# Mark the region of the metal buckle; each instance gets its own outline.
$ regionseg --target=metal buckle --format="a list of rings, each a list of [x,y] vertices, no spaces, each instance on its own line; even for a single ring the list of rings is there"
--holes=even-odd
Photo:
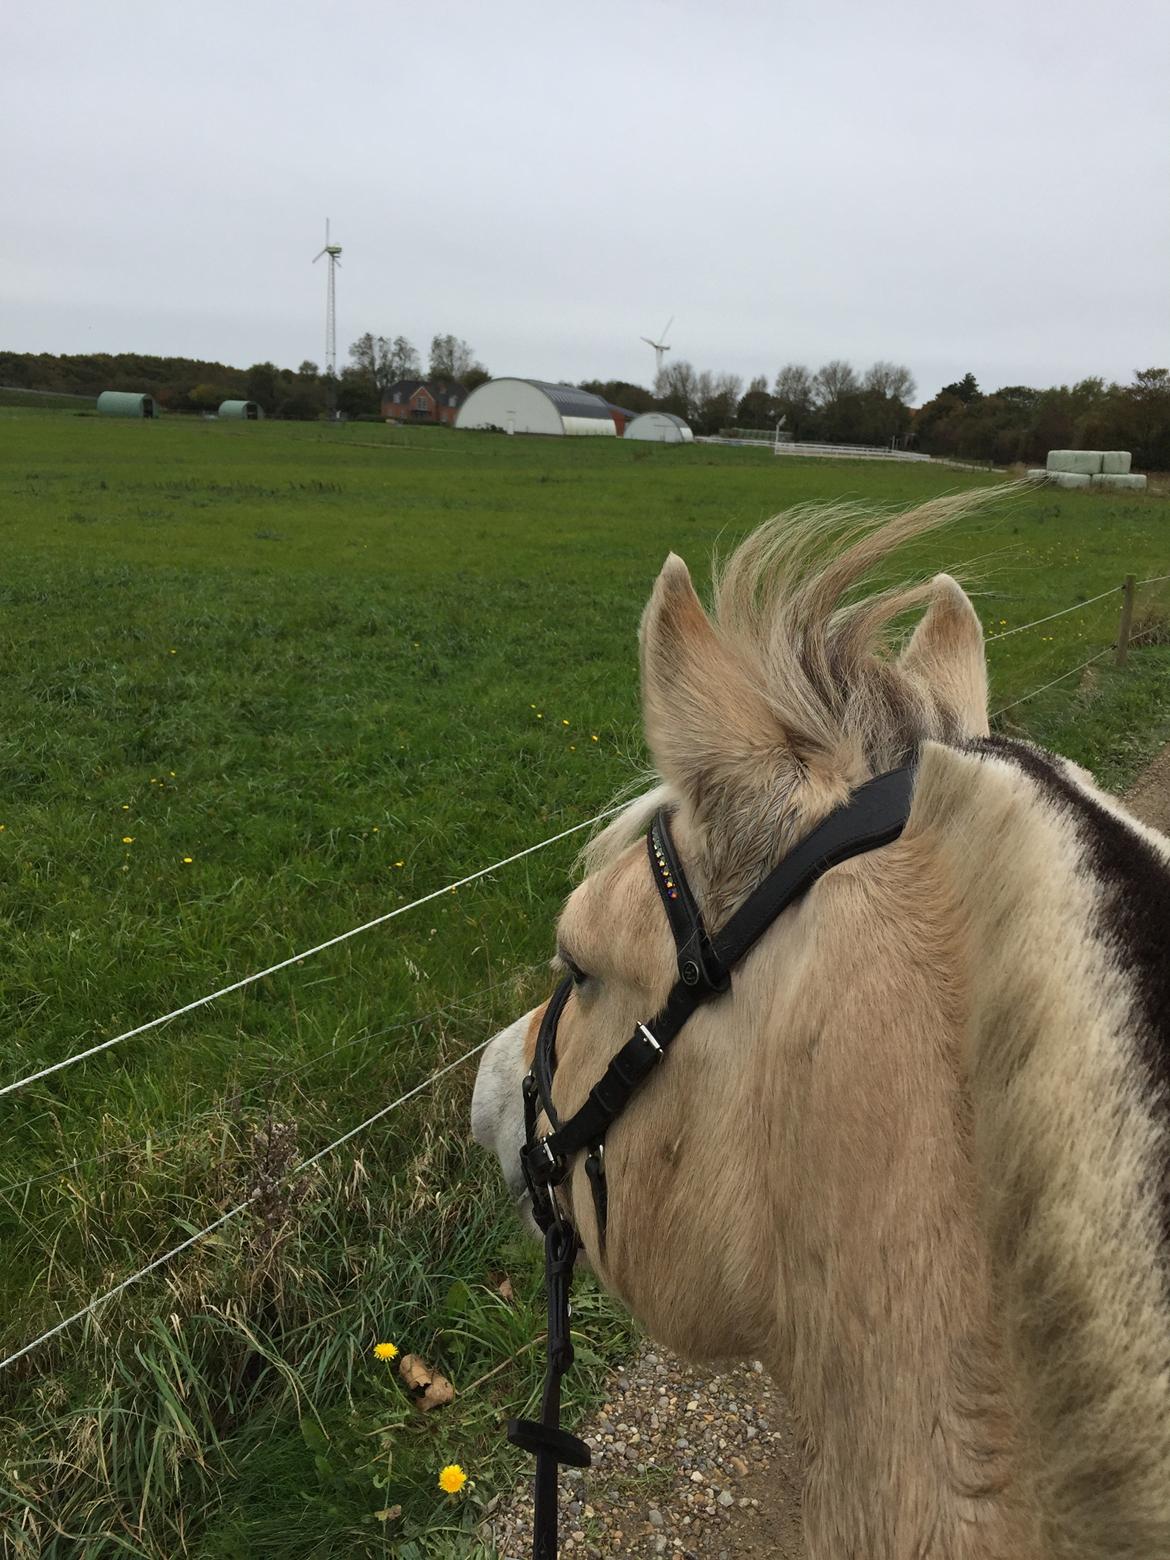
[[[639,1022],[637,1027],[656,1053],[658,1062],[663,1060],[665,1054],[663,1048],[649,1029],[644,1023]]]

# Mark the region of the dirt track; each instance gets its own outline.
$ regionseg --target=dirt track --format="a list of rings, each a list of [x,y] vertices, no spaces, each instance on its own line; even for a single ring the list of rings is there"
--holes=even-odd
[[[594,1448],[594,1467],[569,1479],[562,1497],[562,1554],[597,1560],[604,1556],[674,1556],[681,1560],[804,1559],[799,1510],[802,1460],[799,1439],[783,1400],[764,1375],[743,1366],[723,1374],[702,1373],[648,1345],[629,1366],[613,1374],[609,1395],[586,1435]],[[1167,745],[1124,797],[1140,819],[1170,834],[1170,749]],[[531,1545],[531,1496],[527,1480],[495,1513],[492,1524],[501,1560],[525,1560]]]

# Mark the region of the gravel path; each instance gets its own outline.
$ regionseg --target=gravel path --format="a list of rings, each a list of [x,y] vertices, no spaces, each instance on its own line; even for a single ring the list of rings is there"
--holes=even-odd
[[[585,1437],[594,1452],[591,1469],[562,1471],[560,1539],[562,1555],[590,1560],[611,1556],[667,1556],[682,1560],[726,1560],[746,1556],[796,1560],[803,1555],[799,1516],[800,1448],[783,1402],[759,1366],[736,1366],[718,1375],[694,1369],[670,1354],[649,1347],[611,1378],[609,1397],[598,1410]],[[502,1560],[527,1560],[531,1552],[531,1486],[528,1478],[489,1518],[490,1535]]]
[[[758,1366],[736,1366],[724,1373],[703,1372],[650,1345],[612,1377],[607,1397],[586,1433],[595,1460],[591,1469],[562,1471],[561,1553],[576,1560],[597,1560],[610,1556],[666,1556],[686,1560],[736,1560],[745,1556],[804,1560],[799,1514],[802,1464],[799,1438],[783,1400]],[[531,1480],[527,1477],[492,1513],[483,1536],[496,1545],[500,1560],[527,1560],[531,1553]],[[1126,795],[1124,800],[1142,820],[1170,834],[1170,749],[1167,745]]]

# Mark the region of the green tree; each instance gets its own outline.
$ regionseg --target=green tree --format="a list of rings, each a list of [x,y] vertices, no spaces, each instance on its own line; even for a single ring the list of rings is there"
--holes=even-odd
[[[768,391],[766,376],[753,377],[734,414],[736,423],[740,428],[772,429],[781,415],[774,397]]]
[[[813,375],[804,364],[788,363],[778,370],[773,388],[773,397],[777,405],[778,414],[785,419],[785,429],[797,440],[813,436],[815,429],[815,395]]]
[[[248,370],[245,383],[246,399],[257,402],[267,413],[274,410],[278,397],[277,385],[278,371],[275,365],[269,361],[253,364]]]
[[[473,349],[469,343],[448,333],[434,335],[431,344],[428,377],[453,380],[465,383],[467,375],[477,368],[482,369],[483,365],[476,363]]]
[[[938,394],[951,396],[967,404],[978,398],[981,393],[975,376],[969,370],[961,380],[944,387]]]

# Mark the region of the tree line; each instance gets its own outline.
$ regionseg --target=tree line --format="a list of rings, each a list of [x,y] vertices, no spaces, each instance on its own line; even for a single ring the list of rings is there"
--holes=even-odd
[[[815,370],[794,362],[780,367],[770,386],[765,375],[744,382],[737,375],[698,369],[684,359],[667,364],[653,390],[621,379],[584,381],[581,387],[635,412],[660,409],[680,414],[701,435],[734,428],[773,432],[778,424],[796,440],[883,445],[896,441],[931,454],[1010,463],[1041,464],[1050,448],[1125,448],[1143,469],[1170,470],[1170,369],[1137,370],[1128,386],[1094,378],[1047,389],[1012,384],[984,394],[971,372],[941,390],[917,410],[911,409],[917,386],[908,367],[883,360],[860,372],[844,359],[834,359]],[[309,359],[293,370],[262,361],[242,370],[216,361],[126,353],[62,355],[0,352],[0,386],[95,397],[106,389],[148,391],[169,411],[214,411],[224,399],[254,399],[269,415],[308,419],[323,415],[331,400],[346,416],[379,415],[383,393],[398,380],[423,377],[459,381],[470,390],[491,377],[468,342],[447,332],[433,335],[424,377],[421,354],[406,337],[365,333],[349,346],[349,362],[333,382]]]
[[[1170,369],[1154,367],[1135,371],[1132,382],[1125,386],[1092,377],[1071,385],[1039,389],[1021,385],[1006,386],[983,394],[972,372],[946,387],[917,411],[914,421],[915,444],[926,453],[986,460],[1002,466],[1020,462],[1040,466],[1051,448],[1129,449],[1140,469],[1170,470]]]
[[[104,390],[148,391],[165,410],[176,412],[212,412],[227,398],[257,401],[266,414],[293,419],[316,419],[333,403],[345,416],[379,415],[382,392],[400,378],[422,377],[419,353],[403,335],[392,338],[366,333],[349,347],[350,362],[333,381],[313,362],[305,359],[295,371],[267,361],[242,369],[214,361],[133,353],[60,355],[0,352],[0,387],[97,397]],[[457,379],[471,388],[490,377],[467,342],[447,332],[432,336],[427,378]]]
[[[777,427],[797,441],[888,445],[893,438],[903,442],[910,432],[915,382],[908,367],[880,360],[860,374],[846,360],[834,359],[814,371],[802,364],[788,363],[779,369],[770,389],[766,375],[752,378],[745,389],[739,375],[695,369],[690,362],[681,359],[665,366],[652,392],[623,381],[588,381],[581,386],[633,411],[664,410],[683,417],[697,434],[714,434],[729,428],[749,429],[771,434]]]

